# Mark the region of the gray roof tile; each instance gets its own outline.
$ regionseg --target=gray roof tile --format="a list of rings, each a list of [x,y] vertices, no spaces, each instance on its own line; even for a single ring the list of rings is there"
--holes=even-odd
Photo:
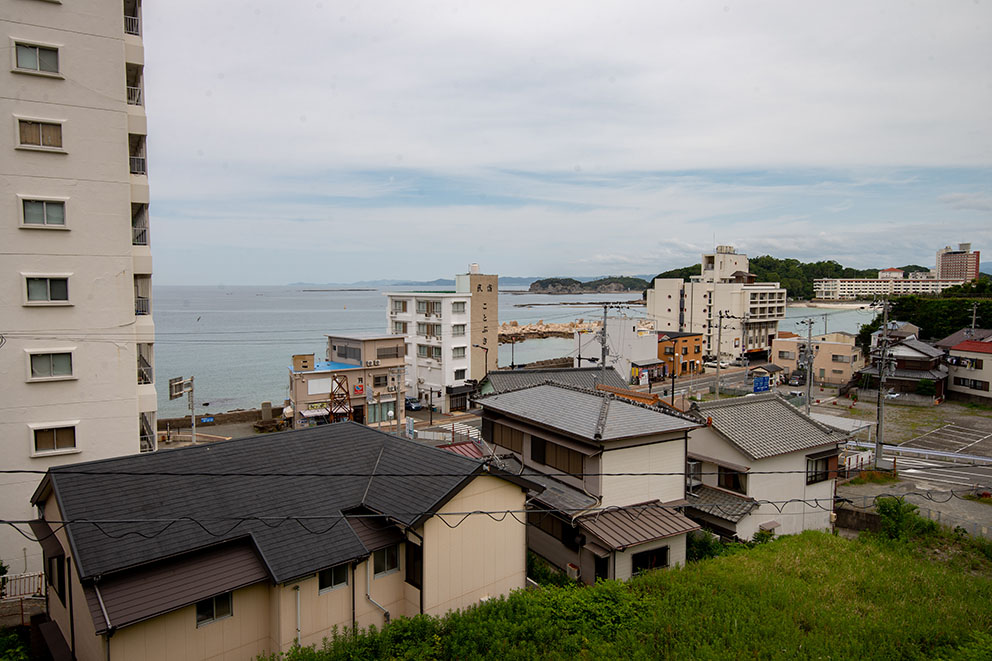
[[[523,477],[544,487],[544,491],[538,494],[532,492],[531,497],[552,509],[565,513],[574,515],[597,505],[599,501],[582,490],[569,486],[554,478],[522,465],[520,461],[512,456],[501,458],[506,471]]]
[[[690,510],[694,509],[728,521],[736,523],[745,517],[758,506],[755,500],[746,496],[734,494],[724,490],[704,485],[697,485],[693,491],[686,494]]]
[[[544,369],[506,370],[490,372],[488,378],[496,394],[544,383],[549,381],[592,390],[600,383],[604,383],[602,375],[603,371],[598,367],[586,367],[582,368]],[[605,385],[617,388],[626,388],[627,384],[623,379],[612,367],[605,371]]]

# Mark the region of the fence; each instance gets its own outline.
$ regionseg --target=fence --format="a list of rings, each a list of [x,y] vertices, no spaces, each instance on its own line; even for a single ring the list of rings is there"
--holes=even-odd
[[[856,498],[852,503],[855,507],[860,507],[861,511],[848,508],[837,508],[838,520],[838,526],[860,530],[866,529],[877,530],[874,526],[878,526],[877,519],[878,515],[866,510],[874,505],[874,497],[864,496],[859,505]],[[938,510],[932,510],[926,507],[918,506],[917,512],[920,516],[931,520],[954,529],[961,529],[973,536],[992,540],[992,528],[988,525],[964,520],[947,514]],[[850,525],[841,524],[842,519]]]
[[[5,576],[0,579],[0,595],[5,599],[10,599],[36,596],[41,597],[45,596],[46,585],[43,572],[18,574]]]

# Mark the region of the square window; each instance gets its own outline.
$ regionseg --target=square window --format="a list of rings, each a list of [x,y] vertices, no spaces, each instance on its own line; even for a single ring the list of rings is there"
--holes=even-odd
[[[319,592],[324,592],[348,585],[348,570],[349,566],[346,564],[341,564],[318,572],[318,580]]]
[[[454,376],[455,380],[462,380],[466,378],[466,369],[458,369],[454,371]]]
[[[22,204],[22,222],[23,226],[40,227],[50,226],[52,227],[65,228],[65,202],[53,200],[39,200],[23,199]]]
[[[465,358],[466,354],[466,347],[454,347],[452,350],[452,357],[456,359]]]
[[[465,302],[452,302],[452,313],[464,313],[466,308]]]
[[[72,356],[71,352],[65,352],[63,353],[40,353],[30,354],[30,369],[31,379],[43,379],[72,377]]]
[[[196,611],[196,626],[199,627],[210,623],[217,620],[231,616],[233,612],[232,605],[232,593],[230,592],[197,602],[195,607]]]
[[[55,150],[61,150],[63,146],[62,137],[62,125],[58,123],[19,119],[19,146]]]
[[[28,303],[43,303],[47,302],[60,303],[64,303],[68,302],[68,278],[62,277],[26,277],[26,293]]]
[[[75,426],[63,426],[65,427],[41,428],[33,430],[34,442],[34,452],[39,453],[76,449]]]
[[[16,68],[22,70],[57,74],[59,70],[59,56],[57,48],[18,43],[16,47]]]
[[[452,336],[465,336],[466,324],[456,324],[452,326]]]
[[[399,560],[398,545],[391,545],[393,546],[378,550],[373,553],[373,570],[376,577],[398,571],[399,567]]]

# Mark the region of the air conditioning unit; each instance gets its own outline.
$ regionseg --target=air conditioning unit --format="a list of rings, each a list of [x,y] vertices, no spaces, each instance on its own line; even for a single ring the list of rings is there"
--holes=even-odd
[[[380,364],[380,360],[377,359],[373,361],[374,366],[379,366]]]
[[[366,363],[366,367],[370,367],[373,365],[373,361],[369,360],[367,360]]]
[[[396,386],[388,386],[387,389],[388,392],[395,392],[396,390]]]
[[[580,576],[580,570],[578,566],[572,563],[567,563],[567,574],[570,579],[574,580],[578,580]]]

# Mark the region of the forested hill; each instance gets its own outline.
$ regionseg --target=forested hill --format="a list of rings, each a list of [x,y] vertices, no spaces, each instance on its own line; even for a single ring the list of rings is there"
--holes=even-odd
[[[649,283],[641,278],[622,276],[607,277],[587,282],[582,282],[572,278],[548,278],[535,281],[530,286],[529,291],[536,293],[572,294],[577,293],[597,293],[639,291],[646,289]]]
[[[857,269],[846,267],[833,260],[805,263],[795,259],[779,259],[766,255],[749,259],[749,271],[754,274],[759,282],[779,282],[787,291],[789,297],[808,299],[813,297],[813,280],[820,278],[876,278],[879,269]],[[672,270],[659,274],[656,278],[681,278],[688,281],[690,275],[700,275],[700,264]],[[929,269],[915,265],[900,267],[909,272]]]

